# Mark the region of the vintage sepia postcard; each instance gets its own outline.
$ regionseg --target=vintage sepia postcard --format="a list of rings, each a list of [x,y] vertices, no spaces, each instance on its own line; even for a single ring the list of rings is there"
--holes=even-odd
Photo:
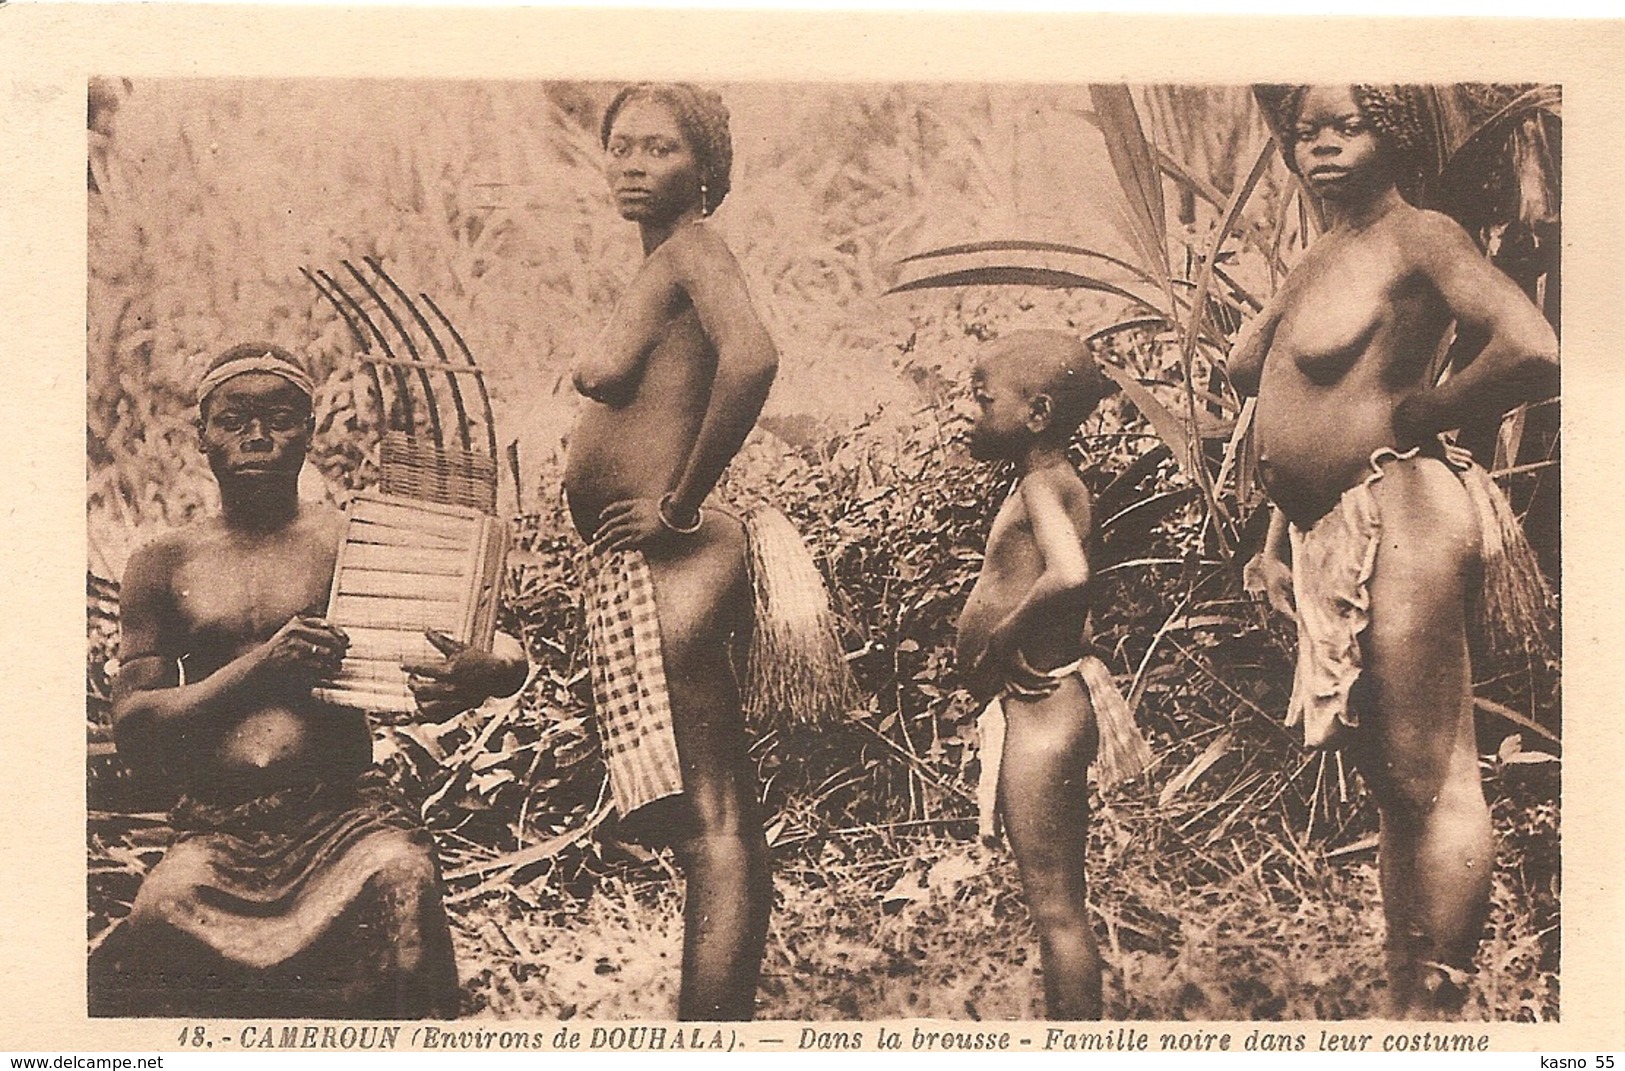
[[[0,1048],[22,1051],[689,1051],[1460,1052],[1620,1050],[1621,858],[1615,557],[1620,158],[1619,27],[1587,23],[466,9],[71,7],[0,10],[0,137],[12,149],[0,220],[11,276],[5,308],[14,583],[0,917],[6,918]]]

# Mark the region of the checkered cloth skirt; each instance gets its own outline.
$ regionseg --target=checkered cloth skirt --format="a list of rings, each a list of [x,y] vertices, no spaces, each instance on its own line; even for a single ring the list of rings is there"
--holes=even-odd
[[[592,686],[600,742],[616,807],[623,818],[658,800],[684,791],[661,645],[661,633],[652,575],[644,556],[638,551],[607,552],[589,548],[586,557],[586,618],[592,657]]]

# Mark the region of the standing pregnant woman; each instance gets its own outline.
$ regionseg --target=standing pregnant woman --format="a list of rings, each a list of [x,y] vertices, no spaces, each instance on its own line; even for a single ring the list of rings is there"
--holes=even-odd
[[[687,880],[679,1017],[712,1020],[751,1018],[771,902],[771,878],[732,654],[748,637],[752,621],[746,538],[741,521],[705,501],[755,424],[777,371],[776,348],[755,311],[731,250],[705,220],[728,193],[732,152],[726,109],[717,94],[688,85],[637,84],[621,90],[607,108],[601,131],[608,180],[619,214],[639,226],[644,258],[596,346],[574,369],[575,387],[586,399],[570,439],[564,486],[573,523],[590,546],[586,597],[596,715],[615,802],[628,827],[672,844]]]
[[[1380,807],[1379,865],[1387,936],[1389,995],[1395,1015],[1435,1017],[1458,1009],[1486,916],[1494,851],[1477,759],[1468,632],[1475,611],[1517,641],[1531,638],[1544,593],[1511,511],[1482,471],[1443,451],[1438,434],[1492,417],[1557,390],[1557,341],[1540,312],[1450,218],[1412,206],[1398,191],[1422,138],[1418,112],[1407,87],[1315,86],[1286,93],[1277,124],[1287,161],[1321,202],[1328,226],[1239,343],[1229,367],[1238,389],[1258,395],[1255,421],[1260,473],[1275,508],[1269,543],[1254,565],[1273,606],[1298,619],[1298,666],[1288,723],[1302,723],[1310,747],[1346,742]],[[1453,325],[1457,339],[1481,341],[1476,354],[1436,385],[1435,360]]]

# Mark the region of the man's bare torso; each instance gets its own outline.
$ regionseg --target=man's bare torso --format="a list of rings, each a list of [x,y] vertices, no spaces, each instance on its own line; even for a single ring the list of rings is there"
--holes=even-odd
[[[173,633],[165,638],[160,656],[177,658],[188,683],[202,680],[254,646],[266,640],[297,614],[324,615],[342,530],[342,516],[330,508],[306,504],[299,518],[282,530],[259,537],[232,531],[217,518],[178,534],[167,552],[172,565],[169,588]],[[178,757],[188,789],[199,795],[241,797],[296,783],[355,772],[371,760],[368,733],[360,714],[314,700],[304,684],[291,684],[285,689],[265,692],[209,730],[204,738],[185,741]]]
[[[1315,245],[1290,275],[1262,328],[1269,345],[1260,380],[1255,424],[1263,478],[1273,500],[1294,523],[1306,526],[1332,506],[1342,492],[1362,479],[1373,451],[1394,444],[1393,412],[1400,401],[1423,385],[1450,319],[1441,301],[1425,278],[1413,268],[1411,207],[1390,212],[1366,231],[1329,236]]]
[[[684,239],[678,234],[643,262],[599,340],[597,351],[580,362],[578,377],[600,400],[585,400],[570,440],[564,485],[574,521],[583,538],[592,538],[604,507],[628,498],[659,498],[673,485],[688,460],[685,449],[696,440],[710,400],[718,359],[693,306],[675,277],[668,246]]]

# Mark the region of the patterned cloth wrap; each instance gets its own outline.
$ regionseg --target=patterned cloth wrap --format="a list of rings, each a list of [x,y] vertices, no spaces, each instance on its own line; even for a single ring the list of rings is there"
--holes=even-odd
[[[165,1016],[412,1018],[456,1015],[458,982],[432,841],[414,811],[382,771],[374,767],[347,784],[310,783],[229,805],[184,798],[171,815],[177,838],[140,888],[130,915],[99,948],[91,966],[91,1010],[94,1015]]]
[[[684,784],[678,755],[661,642],[661,631],[652,575],[640,551],[605,551],[589,546],[585,558],[587,628],[592,656],[592,688],[600,742],[616,807],[623,818],[656,801],[682,793]]]

